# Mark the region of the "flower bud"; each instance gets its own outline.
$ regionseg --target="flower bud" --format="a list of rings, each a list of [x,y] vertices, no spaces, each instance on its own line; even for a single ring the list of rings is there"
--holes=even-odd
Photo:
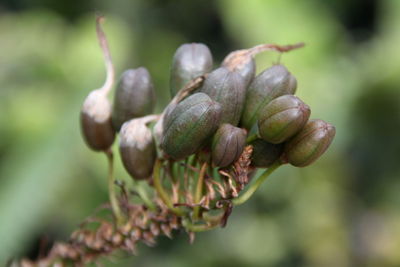
[[[160,117],[155,124],[153,128],[153,135],[156,145],[157,149],[161,147],[161,143],[162,143],[164,129],[166,125],[167,118],[175,107],[176,107],[177,103],[171,102],[166,106],[166,107]],[[159,149],[157,151],[157,153],[158,157],[163,158],[165,157],[165,154],[163,150]]]
[[[96,151],[103,151],[108,149],[114,142],[115,134],[111,124],[111,105],[109,101],[106,96],[105,92],[100,90],[94,90],[87,96],[85,100],[82,108],[80,117],[81,119],[81,128],[84,139],[90,148]]]
[[[250,143],[253,147],[253,151],[251,161],[251,165],[255,167],[264,168],[270,167],[271,165],[281,157],[283,150],[283,144],[273,144],[268,142],[261,139],[257,139]]]
[[[293,136],[304,127],[308,120],[311,112],[309,106],[307,105],[294,95],[284,95],[273,100],[261,110],[261,113],[258,122],[258,127],[261,138],[271,143],[276,144],[281,143]]]
[[[297,81],[288,71],[283,65],[275,65],[265,70],[254,78],[247,91],[243,112],[241,119],[241,125],[250,130],[256,122],[261,112],[262,108],[266,106],[273,99],[283,95],[294,94],[297,86]]]
[[[173,96],[191,80],[199,76],[211,71],[213,66],[213,61],[211,53],[209,49],[206,45],[199,43],[182,44],[177,50],[174,55],[171,69],[170,84],[171,96]]]
[[[209,95],[212,100],[216,101],[221,104],[222,110],[221,123],[228,123],[234,126],[238,124],[242,112],[245,99],[246,95],[246,89],[244,80],[242,76],[223,67],[220,67],[209,74],[205,80],[203,85],[200,91]]]
[[[225,167],[234,162],[239,158],[243,151],[246,143],[246,134],[247,134],[245,130],[228,124],[222,124],[218,129],[213,138],[212,145],[212,161],[215,166],[221,167]]]
[[[132,178],[137,179],[145,179],[151,176],[156,158],[156,149],[151,130],[146,125],[147,121],[146,120],[147,116],[142,118],[134,119],[128,121],[123,124],[120,133],[120,141],[119,148],[122,162],[125,168]]]
[[[129,69],[124,72],[121,77],[115,93],[112,117],[113,128],[118,131],[123,123],[133,118],[141,117],[150,114],[153,110],[155,99],[154,87],[149,73],[146,68],[142,67],[135,69]]]
[[[286,143],[285,148],[285,156],[288,162],[293,165],[299,167],[304,167],[309,165],[319,158],[327,149],[331,143],[334,137],[336,132],[335,127],[328,123],[322,120],[314,119],[316,120],[310,120],[299,133],[296,134],[291,140]]]
[[[247,53],[248,49],[242,49],[244,50],[240,50],[234,51],[229,54],[225,58],[221,66],[229,69],[237,73],[243,77],[245,84],[246,89],[255,76],[256,68],[255,60],[251,54]]]
[[[220,122],[221,114],[221,106],[218,102],[212,101],[210,97],[203,93],[196,93],[185,99],[177,105],[165,119],[165,126],[163,130],[163,134],[161,146],[165,153],[174,159],[182,159],[194,153],[199,149],[206,139],[212,135],[216,130]]]

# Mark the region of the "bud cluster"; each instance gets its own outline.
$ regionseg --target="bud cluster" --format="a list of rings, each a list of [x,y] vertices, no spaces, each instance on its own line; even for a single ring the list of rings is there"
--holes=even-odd
[[[170,90],[172,99],[161,114],[152,114],[155,102],[155,92],[150,73],[143,67],[126,70],[121,76],[115,90],[113,106],[107,97],[113,85],[114,72],[106,40],[98,19],[97,29],[100,42],[106,59],[107,79],[103,87],[91,92],[84,102],[81,113],[81,128],[86,143],[93,150],[106,152],[110,163],[109,186],[110,201],[117,228],[129,222],[131,217],[127,208],[134,199],[126,192],[135,191],[143,206],[143,217],[159,218],[162,214],[168,214],[177,220],[177,225],[190,233],[207,230],[225,225],[233,207],[246,201],[268,175],[281,164],[289,163],[298,167],[308,166],[320,157],[329,146],[335,136],[335,127],[321,120],[309,120],[311,112],[310,107],[294,95],[297,88],[297,79],[281,64],[273,65],[257,75],[254,57],[257,53],[268,50],[286,52],[302,46],[302,44],[285,46],[270,45],[266,44],[231,52],[215,70],[211,52],[205,44],[191,43],[181,45],[173,56],[170,74]],[[135,188],[127,190],[122,186],[122,196],[115,195],[112,168],[113,159],[111,146],[119,134],[119,151],[124,168],[134,180]],[[269,168],[258,179],[243,192],[257,168]],[[153,191],[142,190],[143,183]],[[158,218],[148,221],[160,223]]]
[[[102,121],[94,119],[88,123],[86,109],[89,105],[85,102],[82,113],[82,130],[89,146],[95,150],[109,150],[115,135],[120,134],[119,149],[123,165],[130,176],[137,180],[147,180],[163,203],[178,214],[183,214],[188,207],[190,220],[194,223],[202,222],[204,212],[211,209],[218,209],[218,205],[227,209],[223,201],[228,203],[239,195],[249,181],[250,174],[258,168],[265,168],[286,163],[301,167],[311,164],[323,154],[330,144],[335,134],[335,127],[321,120],[309,120],[311,112],[310,107],[294,95],[297,88],[297,80],[283,64],[276,64],[256,75],[256,66],[253,56],[259,52],[270,49],[271,45],[262,45],[247,49],[232,52],[225,58],[222,64],[213,70],[213,60],[211,52],[205,44],[189,43],[179,47],[173,57],[170,73],[170,90],[172,99],[161,115],[150,115],[154,105],[154,87],[149,72],[143,67],[128,70],[123,73],[116,88],[113,107],[104,101],[106,93],[101,94],[103,100],[89,106],[91,111],[102,110]],[[276,50],[284,52],[297,47],[288,47],[271,46]],[[162,181],[160,177],[169,177],[169,181]]]

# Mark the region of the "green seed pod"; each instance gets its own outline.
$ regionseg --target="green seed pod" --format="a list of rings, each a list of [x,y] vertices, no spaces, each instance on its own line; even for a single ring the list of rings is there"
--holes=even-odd
[[[122,74],[118,85],[115,94],[112,117],[113,128],[118,131],[123,123],[133,118],[141,117],[149,114],[152,112],[155,102],[155,96],[153,84],[149,73],[146,68],[142,67],[135,69],[128,69]]]
[[[84,139],[90,148],[96,151],[103,151],[108,149],[113,144],[115,137],[115,133],[112,127],[111,122],[111,105],[109,101],[106,96],[106,92],[99,90],[93,90],[87,97],[84,102],[81,112],[80,118],[81,124],[81,128]]]
[[[253,147],[253,151],[251,161],[251,165],[255,167],[264,168],[265,168],[269,167],[281,157],[284,148],[283,144],[272,144],[268,142],[261,139],[257,139],[250,143]]]
[[[290,74],[284,65],[274,65],[256,76],[250,85],[247,91],[243,112],[241,119],[241,125],[247,129],[250,130],[256,122],[261,112],[262,108],[266,106],[273,99],[283,95],[294,94],[296,90],[297,84],[296,78]]]
[[[221,105],[214,101],[212,101],[210,97],[203,93],[197,93],[188,97],[178,104],[166,119],[165,126],[163,130],[163,134],[161,146],[165,153],[174,159],[182,159],[194,153],[199,149],[206,139],[212,135],[216,130],[220,122],[221,112]]]
[[[242,50],[234,51],[229,54],[225,58],[221,66],[227,68],[232,71],[236,72],[242,76],[244,80],[245,84],[246,89],[247,88],[249,84],[250,84],[254,77],[256,72],[256,65],[253,56],[247,53],[248,49],[246,49]]]
[[[143,118],[133,119],[124,123],[122,126],[120,133],[120,141],[119,148],[121,159],[126,170],[134,179],[146,179],[151,176],[156,158],[156,149],[151,130],[146,125],[146,117]]]
[[[304,167],[309,165],[319,158],[327,149],[331,143],[334,137],[336,132],[335,127],[328,123],[322,120],[314,119],[316,120],[310,120],[299,133],[294,136],[291,140],[286,143],[285,148],[285,156],[288,162],[293,165],[299,167]]]
[[[205,44],[198,43],[182,44],[177,50],[174,55],[171,69],[170,82],[170,88],[172,97],[191,80],[195,78],[211,71],[213,66],[213,61],[211,53],[209,49]]]
[[[234,162],[238,159],[243,151],[246,144],[246,130],[233,126],[229,124],[222,124],[218,129],[213,138],[212,145],[212,161],[215,166],[221,167],[225,167]]]
[[[304,127],[308,120],[311,112],[309,106],[295,96],[291,95],[284,95],[273,100],[261,110],[261,113],[258,122],[258,127],[261,138],[271,143],[276,144],[281,143],[293,136]]]
[[[223,67],[220,67],[209,74],[205,80],[203,85],[200,91],[209,95],[212,100],[216,101],[221,104],[222,108],[222,112],[221,123],[228,123],[234,126],[238,124],[242,112],[245,99],[246,95],[246,89],[244,80],[242,76]]]

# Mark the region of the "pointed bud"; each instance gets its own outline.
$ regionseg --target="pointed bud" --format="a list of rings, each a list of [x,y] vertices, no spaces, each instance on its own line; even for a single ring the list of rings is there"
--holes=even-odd
[[[81,128],[84,139],[90,148],[96,151],[103,151],[108,149],[114,143],[115,134],[111,124],[111,105],[109,101],[106,96],[106,92],[99,90],[93,90],[87,97],[84,102],[81,112]]]
[[[220,122],[221,112],[221,106],[218,102],[212,101],[205,93],[197,93],[190,96],[179,103],[165,119],[165,127],[163,130],[163,138],[161,146],[167,155],[168,155],[174,159],[182,159],[194,153],[199,149],[206,139],[212,135],[216,130]]]
[[[274,65],[256,76],[248,88],[241,121],[242,126],[250,130],[256,122],[263,108],[273,99],[283,95],[294,94],[297,86],[297,81],[288,71],[283,65]]]
[[[247,49],[240,50],[234,51],[229,54],[225,58],[221,66],[226,68],[237,73],[243,77],[245,84],[246,89],[253,79],[255,75],[256,71],[256,66],[255,61],[252,54],[250,54]]]
[[[212,160],[214,165],[220,167],[225,167],[236,161],[240,156],[244,149],[246,142],[246,131],[240,128],[233,126],[229,124],[222,124],[218,129],[213,138],[212,145]]]
[[[286,143],[285,148],[285,156],[288,162],[293,165],[299,167],[304,167],[309,165],[319,158],[327,149],[331,143],[334,137],[336,132],[335,127],[328,123],[322,120],[314,119],[316,120],[310,120],[300,132],[294,136],[291,140]]]
[[[112,119],[114,129],[118,131],[123,123],[133,118],[141,117],[150,114],[153,110],[155,99],[154,87],[149,73],[146,68],[141,67],[136,69],[129,69],[124,72],[121,77],[115,92]]]
[[[153,133],[157,148],[158,147],[162,146],[161,145],[163,134],[163,130],[166,126],[166,122],[168,121],[168,117],[172,111],[177,105],[178,104],[172,101],[166,106],[166,107],[161,115],[159,119],[156,123],[153,128]],[[159,157],[163,157],[162,152],[164,152],[160,150],[156,151],[158,152]]]
[[[266,106],[262,109],[258,123],[258,127],[261,138],[271,143],[276,144],[281,143],[293,136],[302,129],[308,120],[311,112],[309,106],[307,105],[294,95],[284,95],[273,100]]]
[[[222,108],[222,112],[221,123],[228,123],[234,126],[238,124],[242,112],[245,99],[246,95],[246,90],[245,83],[243,77],[235,72],[230,71],[226,68],[220,67],[209,74],[206,79],[200,91],[209,95],[212,100],[216,101],[221,104]]]
[[[173,60],[171,69],[170,84],[171,96],[175,96],[177,92],[181,89],[190,81],[195,78],[211,71],[213,66],[213,61],[211,53],[209,49],[206,45],[199,43],[192,43],[188,44],[184,44],[179,47],[175,53]]]
[[[153,115],[141,118],[133,119],[123,124],[120,133],[120,141],[119,148],[122,162],[125,168],[132,178],[137,179],[145,179],[151,176],[156,158],[156,149],[151,130],[146,125],[150,121],[157,117]]]
[[[265,168],[269,167],[281,157],[283,150],[283,144],[272,144],[268,142],[261,139],[257,139],[250,144],[253,146],[253,151],[252,155],[251,164],[252,166],[261,168]]]

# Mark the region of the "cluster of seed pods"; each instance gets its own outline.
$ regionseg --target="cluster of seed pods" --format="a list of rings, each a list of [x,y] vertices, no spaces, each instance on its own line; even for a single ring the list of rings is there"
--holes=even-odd
[[[203,59],[203,73],[196,69],[196,74],[207,74],[203,85],[196,91],[176,105],[172,111],[168,112],[164,120],[162,135],[161,146],[166,155],[176,160],[180,160],[200,151],[209,151],[210,159],[214,167],[227,167],[238,159],[247,144],[253,145],[254,151],[251,164],[257,167],[268,167],[277,160],[285,161],[297,167],[303,167],[312,163],[323,154],[330,144],[335,134],[335,127],[321,120],[309,120],[311,111],[308,105],[294,95],[297,88],[296,78],[282,64],[276,64],[256,75],[256,66],[251,52],[237,56],[238,50],[227,56],[222,65],[208,73],[209,67],[212,63],[209,51],[204,44],[183,44],[177,51],[174,57],[171,75],[171,80],[179,80],[182,88],[194,76],[189,75],[197,58]],[[205,64],[205,57],[210,61]]]
[[[335,135],[335,127],[321,119],[310,119],[310,107],[294,95],[297,88],[297,80],[283,64],[275,64],[256,75],[256,67],[254,56],[262,51],[271,50],[286,52],[302,46],[301,44],[291,46],[259,45],[252,48],[235,51],[227,55],[223,62],[216,67],[210,49],[203,43],[190,43],[181,45],[174,54],[170,70],[170,85],[171,101],[161,114],[152,114],[155,102],[155,92],[150,73],[146,68],[140,67],[123,72],[116,87],[112,106],[107,97],[112,87],[114,72],[105,37],[98,20],[97,31],[106,58],[107,80],[103,88],[92,91],[85,100],[81,114],[81,123],[84,139],[90,148],[97,151],[109,152],[116,136],[119,134],[119,150],[123,165],[131,177],[138,180],[148,180],[153,187],[156,162],[167,162],[170,170],[160,169],[171,174],[173,169],[186,166],[199,171],[192,172],[198,181],[200,167],[206,164],[208,168],[206,172],[209,178],[216,173],[229,173],[246,149],[250,147],[249,164],[252,169],[267,168],[277,163],[281,164],[288,163],[297,167],[305,167],[317,160],[328,148]],[[194,203],[202,198],[202,188],[199,184],[200,188],[198,200],[193,192]],[[171,205],[167,197],[161,194],[161,198]],[[172,177],[173,182],[184,177]],[[195,164],[189,165],[189,161]]]
[[[92,150],[106,153],[109,161],[109,196],[114,219],[113,223],[102,220],[100,226],[93,230],[81,229],[75,231],[68,243],[56,243],[47,256],[35,263],[24,259],[20,266],[48,266],[62,262],[80,264],[90,262],[117,249],[134,252],[137,242],[141,241],[150,246],[154,245],[156,236],[163,234],[172,238],[172,230],[186,230],[192,242],[195,232],[210,230],[218,226],[225,226],[233,207],[247,201],[265,179],[279,166],[288,163],[297,167],[304,167],[313,163],[327,150],[335,135],[335,127],[321,119],[310,119],[311,108],[295,95],[298,80],[281,64],[275,64],[256,75],[255,55],[266,50],[272,50],[282,53],[304,46],[301,44],[282,46],[267,44],[230,52],[219,66],[214,63],[211,51],[205,44],[191,43],[181,45],[174,54],[170,70],[170,86],[171,100],[161,114],[152,114],[156,97],[151,75],[145,67],[129,69],[122,73],[114,91],[113,105],[109,99],[109,95],[113,88],[115,75],[106,37],[101,27],[102,17],[98,17],[96,22],[98,38],[105,58],[107,77],[103,86],[89,93],[84,101],[81,112],[81,128],[85,142]],[[125,171],[137,182],[129,191],[120,182],[121,196],[115,194],[115,180],[113,174],[113,157],[112,146],[119,135],[119,151]],[[137,180],[147,183],[153,191],[150,196]],[[142,203],[132,202],[128,191],[140,198]],[[256,178],[252,178],[259,168],[265,171]],[[256,180],[246,188],[250,180]]]

